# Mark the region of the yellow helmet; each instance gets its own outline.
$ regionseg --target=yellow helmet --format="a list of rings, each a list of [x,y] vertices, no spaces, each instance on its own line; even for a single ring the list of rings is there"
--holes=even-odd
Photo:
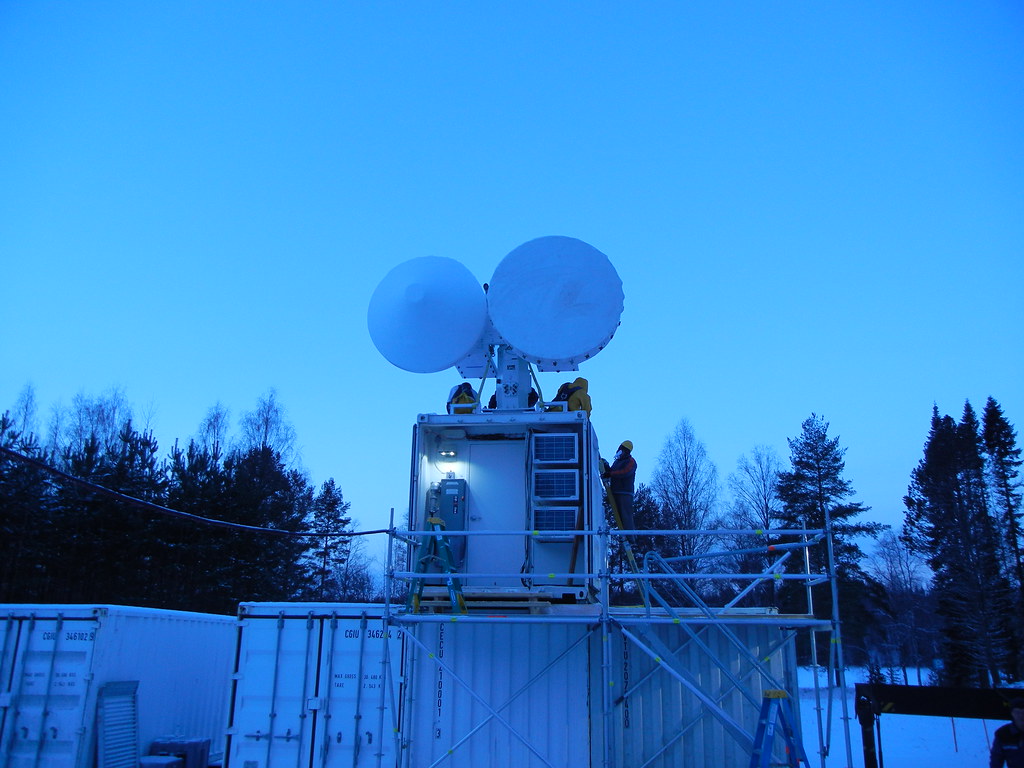
[[[631,441],[625,440],[620,444],[620,448],[624,448],[630,452],[633,450],[633,445]]]

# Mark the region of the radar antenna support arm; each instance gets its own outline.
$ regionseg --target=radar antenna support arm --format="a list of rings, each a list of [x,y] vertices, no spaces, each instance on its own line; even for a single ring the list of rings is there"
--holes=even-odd
[[[531,376],[536,388],[538,397],[538,402],[541,403],[545,402],[541,386],[536,373],[535,367],[531,363],[527,362]]]

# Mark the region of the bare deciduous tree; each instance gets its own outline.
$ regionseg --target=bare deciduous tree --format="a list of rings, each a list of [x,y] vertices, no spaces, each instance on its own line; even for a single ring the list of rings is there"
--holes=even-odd
[[[782,506],[777,494],[778,474],[782,467],[781,462],[774,450],[767,446],[755,446],[749,459],[745,454],[738,459],[736,471],[729,476],[727,484],[731,494],[730,510],[727,525],[738,530],[751,529],[765,531],[780,527]],[[765,572],[777,557],[768,552],[767,547],[772,542],[767,534],[737,534],[731,539],[736,552],[732,560],[735,571],[742,573]],[[778,582],[774,580],[756,587],[749,601],[753,605],[778,604]]]
[[[781,511],[781,503],[777,494],[778,474],[782,467],[781,462],[774,450],[767,446],[755,446],[749,459],[744,455],[739,458],[736,471],[729,476],[727,484],[732,496],[731,510],[733,523],[736,527],[768,530],[777,525]]]
[[[244,414],[241,419],[241,424],[243,448],[250,449],[268,447],[277,451],[287,465],[293,460],[296,437],[294,428],[285,418],[285,410],[277,400],[276,390],[272,389],[258,400],[256,410]]]
[[[716,517],[719,495],[718,471],[708,456],[704,444],[697,439],[688,420],[682,419],[667,439],[659,455],[657,465],[652,477],[652,489],[663,511],[665,519],[671,527],[682,530],[701,530],[711,526]],[[712,537],[692,534],[676,538],[673,547],[677,556],[694,558],[707,552],[712,542]],[[678,570],[697,571],[695,560],[681,562]]]
[[[126,424],[132,421],[132,408],[126,397],[123,389],[114,387],[104,395],[90,396],[80,393],[74,397],[70,408],[66,409],[59,405],[54,409],[48,444],[62,452],[79,453],[90,440],[94,440],[105,451],[115,454],[120,444],[120,435]]]
[[[380,570],[380,564],[376,563],[365,553],[363,540],[357,537],[351,540],[351,546],[349,554],[344,563],[336,570],[334,575],[340,587],[339,600],[358,602],[374,602],[379,600],[379,588],[373,577],[374,570]]]
[[[210,408],[200,425],[197,443],[217,458],[225,454],[228,448],[228,433],[230,422],[230,412],[228,408],[218,401],[215,405]]]
[[[26,384],[20,393],[10,414],[14,429],[24,436],[31,434],[38,434],[37,405],[35,390],[32,384]]]
[[[874,624],[874,630],[880,635],[869,643],[882,663],[901,670],[903,684],[909,684],[908,668],[915,668],[918,686],[922,684],[921,667],[930,664],[933,657],[937,627],[934,618],[934,600],[928,587],[931,575],[923,557],[913,551],[893,531],[880,535],[877,546],[867,562],[867,572],[883,587],[885,597],[883,609],[887,620]]]

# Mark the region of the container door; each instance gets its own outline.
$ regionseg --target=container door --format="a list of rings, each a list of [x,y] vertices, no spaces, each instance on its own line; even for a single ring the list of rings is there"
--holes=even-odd
[[[509,467],[525,466],[525,441],[493,442],[472,443],[468,465],[469,530],[524,530],[528,527],[525,471],[509,471]],[[482,587],[522,588],[522,582],[519,575],[526,555],[523,535],[507,536],[488,535],[473,537],[467,543],[465,573],[508,574],[505,578],[495,575],[465,579],[465,588]]]
[[[50,768],[84,765],[91,760],[90,742],[85,738],[85,719],[89,695],[90,675],[97,625],[95,620],[65,619],[59,616],[6,618],[3,625],[2,657],[0,661],[0,767],[5,768]]]
[[[308,764],[313,725],[309,701],[315,692],[321,628],[321,622],[311,617],[286,617],[247,618],[241,627],[242,639],[232,705],[232,719],[229,725],[230,740],[227,758],[229,764],[247,768],[293,768]]]
[[[392,664],[397,674],[401,661],[401,645],[397,630],[389,628],[385,639],[380,619],[341,617],[324,620],[323,644],[317,703],[320,707],[313,765],[323,768],[368,768],[379,765],[395,766],[398,752],[394,742],[397,724],[394,708],[397,704],[398,690],[387,686],[387,665]]]

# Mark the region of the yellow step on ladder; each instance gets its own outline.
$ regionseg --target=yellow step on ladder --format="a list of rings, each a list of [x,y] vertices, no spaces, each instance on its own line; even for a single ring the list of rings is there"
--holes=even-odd
[[[777,689],[769,689],[764,691],[749,768],[766,768],[779,765],[796,768],[809,765],[803,746],[794,729],[795,718],[789,697],[786,691]],[[785,742],[785,763],[771,763],[775,736],[780,730]]]
[[[429,533],[424,534],[414,563],[414,572],[424,575],[413,578],[407,602],[407,610],[414,613],[419,612],[423,588],[427,578],[439,578],[425,575],[431,566],[436,565],[444,576],[453,612],[467,613],[466,603],[462,592],[461,581],[454,575],[456,572],[452,550],[448,539],[444,534],[444,521],[437,517],[429,517],[426,522]]]

